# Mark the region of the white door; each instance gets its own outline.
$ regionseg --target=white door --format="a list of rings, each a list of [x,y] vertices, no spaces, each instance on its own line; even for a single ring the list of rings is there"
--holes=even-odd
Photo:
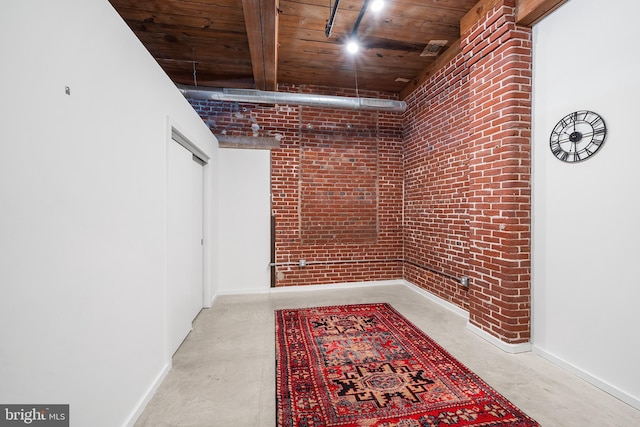
[[[202,248],[203,228],[203,162],[181,145],[171,140],[168,149],[168,207],[167,211],[168,228],[167,317],[167,325],[169,354],[174,354],[191,329],[192,322],[203,306],[203,252]]]

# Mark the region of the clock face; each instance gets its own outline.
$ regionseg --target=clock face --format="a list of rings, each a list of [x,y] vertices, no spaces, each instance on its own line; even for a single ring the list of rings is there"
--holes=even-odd
[[[550,140],[550,148],[553,155],[560,160],[569,163],[579,162],[587,159],[594,155],[603,145],[606,137],[607,131],[606,125],[601,116],[591,111],[584,110],[574,112],[565,116],[556,125],[551,133]]]

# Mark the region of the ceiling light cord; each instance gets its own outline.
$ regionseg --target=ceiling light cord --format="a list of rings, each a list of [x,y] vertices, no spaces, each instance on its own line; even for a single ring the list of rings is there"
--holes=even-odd
[[[194,86],[198,87],[197,82],[197,73],[196,68],[195,53],[195,49],[192,49],[193,61],[193,74]]]
[[[359,98],[358,82],[357,67],[357,57],[354,56],[354,65],[355,83],[355,88],[356,98]]]

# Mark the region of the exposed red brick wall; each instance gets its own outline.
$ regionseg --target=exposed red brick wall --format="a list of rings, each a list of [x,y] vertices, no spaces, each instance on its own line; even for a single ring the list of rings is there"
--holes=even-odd
[[[327,121],[327,114],[317,108],[303,108],[301,116],[304,125],[301,130],[301,154],[300,167],[301,171],[300,192],[301,204],[300,209],[301,243],[306,245],[331,244],[338,242],[372,244],[377,243],[378,223],[378,154],[377,113],[367,111],[349,113],[349,122]]]
[[[276,272],[276,286],[285,286],[402,279],[402,155],[401,114],[365,111],[328,109],[303,106],[271,106],[191,100],[192,104],[215,134],[270,136],[281,135],[280,148],[271,150],[272,212],[276,219],[276,261],[279,265]],[[318,87],[279,87],[280,91],[296,91],[345,96],[356,96],[353,90],[334,91]],[[359,96],[385,98],[388,94],[361,91]],[[302,258],[308,265],[302,268],[297,265]]]
[[[467,288],[460,286],[457,278],[469,274],[469,227],[468,204],[469,178],[469,119],[468,114],[469,80],[467,66],[460,55],[436,74],[406,99],[408,105],[404,125],[404,213],[405,221],[404,233],[405,279],[463,308],[468,309]],[[435,273],[430,270],[436,270],[451,276]]]
[[[470,135],[474,149],[469,164],[470,265],[475,276],[469,292],[471,323],[510,343],[528,342],[530,338],[530,294],[531,264],[530,260],[531,208],[530,169],[532,49],[530,29],[516,26],[515,21],[515,0],[505,0],[497,5],[484,19],[465,34],[463,53],[469,68],[470,84],[469,113],[472,117]]]
[[[405,263],[405,278],[439,296],[469,310],[471,323],[509,343],[527,342],[530,337],[530,141],[531,101],[531,30],[515,26],[514,2],[507,0],[500,3],[461,38],[462,53],[407,98],[408,111],[405,115],[404,132],[405,216],[404,239],[405,259],[413,263]],[[455,279],[463,274],[470,277],[469,289],[462,288]],[[428,268],[444,272],[452,277],[432,272]]]

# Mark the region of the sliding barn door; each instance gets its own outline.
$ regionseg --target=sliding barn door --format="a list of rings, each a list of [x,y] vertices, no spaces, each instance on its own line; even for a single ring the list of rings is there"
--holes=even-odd
[[[168,241],[167,326],[169,352],[173,355],[190,331],[192,322],[203,306],[203,162],[184,147],[172,140],[168,148],[168,211]]]

